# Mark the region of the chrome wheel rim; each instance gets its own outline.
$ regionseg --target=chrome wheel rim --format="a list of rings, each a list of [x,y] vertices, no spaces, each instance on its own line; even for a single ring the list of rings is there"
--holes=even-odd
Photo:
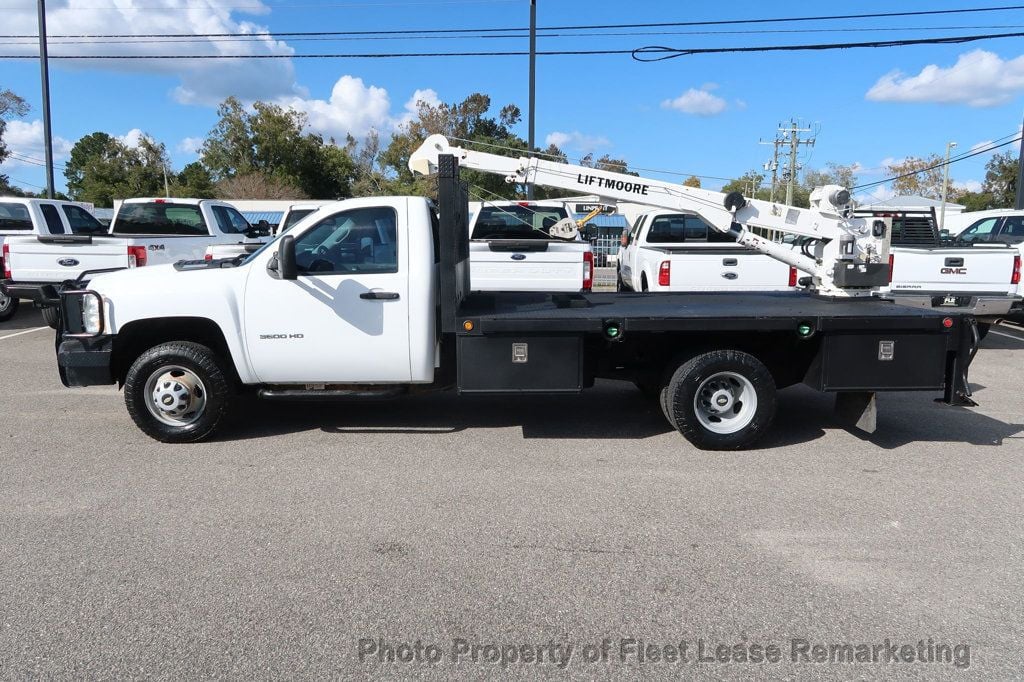
[[[705,379],[698,388],[694,400],[694,407],[697,418],[702,427],[711,432],[724,435],[736,433],[747,427],[753,420],[757,410],[757,396],[753,385],[746,377],[734,372],[719,372]]]
[[[206,388],[200,378],[192,371],[177,365],[168,365],[158,369],[151,374],[146,384],[145,393],[147,407],[154,418],[166,425],[176,427],[188,426],[200,419],[205,411],[207,400]]]

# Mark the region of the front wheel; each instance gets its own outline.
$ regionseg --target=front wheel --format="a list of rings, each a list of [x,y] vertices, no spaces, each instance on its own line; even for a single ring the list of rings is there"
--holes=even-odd
[[[748,447],[761,437],[773,420],[776,408],[776,387],[770,372],[758,359],[747,353],[731,350],[722,350],[705,353],[688,360],[675,371],[665,390],[663,408],[669,420],[687,440],[699,448],[707,450],[736,450]]]
[[[58,314],[59,316],[58,308],[50,306],[52,307],[46,307],[42,309],[42,316],[47,325],[53,329],[58,329]]]
[[[0,322],[6,321],[12,318],[16,313],[20,304],[20,300],[18,298],[12,297],[0,292]]]
[[[208,347],[193,342],[171,342],[154,347],[142,354],[132,365],[127,374],[124,387],[126,405],[130,416],[140,429],[155,440],[168,443],[198,442],[205,439],[213,433],[227,413],[233,391],[228,372],[222,360]]]

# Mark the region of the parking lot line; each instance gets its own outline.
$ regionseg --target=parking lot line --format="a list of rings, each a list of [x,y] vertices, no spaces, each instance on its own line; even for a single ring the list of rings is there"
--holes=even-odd
[[[0,341],[8,339],[22,335],[47,329],[51,328],[47,326],[43,326],[41,327],[24,330],[4,336],[0,336]]]

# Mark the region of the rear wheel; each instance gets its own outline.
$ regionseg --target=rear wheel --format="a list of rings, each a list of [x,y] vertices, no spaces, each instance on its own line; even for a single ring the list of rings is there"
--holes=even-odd
[[[142,354],[132,365],[127,374],[124,388],[126,405],[130,416],[139,428],[154,439],[169,443],[197,442],[211,436],[226,415],[233,391],[228,372],[222,360],[208,347],[191,342],[171,342],[154,347]]]
[[[47,307],[42,309],[42,315],[48,326],[56,330],[58,326],[58,308],[54,307]]]
[[[649,290],[647,278],[645,273],[641,275],[641,288],[642,292],[646,292]]]
[[[6,321],[12,318],[17,312],[20,302],[18,298],[12,297],[0,292],[0,322]]]
[[[699,448],[709,450],[733,450],[748,447],[761,437],[773,420],[776,408],[776,390],[774,381],[769,371],[757,358],[744,352],[729,350],[720,350],[699,355],[684,363],[675,371],[662,396],[662,407],[670,422],[688,440]]]

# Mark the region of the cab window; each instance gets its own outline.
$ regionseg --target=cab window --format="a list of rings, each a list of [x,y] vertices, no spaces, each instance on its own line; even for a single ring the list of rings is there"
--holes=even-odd
[[[62,208],[71,228],[72,233],[77,234],[90,234],[103,233],[107,230],[92,214],[78,206],[65,204]]]
[[[339,213],[324,218],[295,239],[296,261],[299,274],[315,276],[338,274],[366,273],[370,274],[398,272],[397,251],[397,215],[391,207],[368,207]]]
[[[214,206],[213,211],[219,227],[220,231],[225,234],[242,234],[249,230],[251,226],[239,212],[232,208],[224,206]]]
[[[1010,216],[1005,219],[1003,226],[999,234],[999,241],[1011,244],[1018,244],[1024,242],[1024,216]]]
[[[0,202],[0,231],[17,230],[31,231],[33,228],[31,216],[26,205],[18,203],[6,203]]]
[[[970,243],[989,241],[998,222],[999,218],[987,218],[979,221],[973,224],[959,234],[958,241]]]
[[[51,234],[64,234],[64,227],[59,214],[55,205],[51,204],[41,204],[40,207],[46,223],[47,231]]]

